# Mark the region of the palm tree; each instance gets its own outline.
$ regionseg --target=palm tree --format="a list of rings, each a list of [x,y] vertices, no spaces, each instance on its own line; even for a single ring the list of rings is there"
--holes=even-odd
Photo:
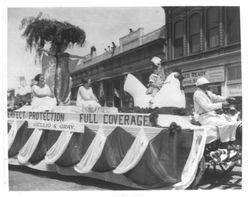
[[[20,29],[24,29],[22,36],[26,38],[26,48],[31,50],[35,49],[38,57],[41,57],[42,51],[46,52],[56,58],[56,66],[55,81],[54,92],[58,103],[63,102],[67,98],[69,91],[69,79],[70,75],[69,71],[68,64],[69,57],[78,58],[85,58],[80,56],[72,55],[65,53],[65,49],[73,47],[76,45],[82,47],[85,41],[86,37],[84,30],[67,22],[60,22],[56,20],[52,19],[42,18],[42,13],[40,12],[37,17],[27,17],[22,19]],[[45,44],[49,42],[50,44],[50,51],[45,51],[44,48]]]

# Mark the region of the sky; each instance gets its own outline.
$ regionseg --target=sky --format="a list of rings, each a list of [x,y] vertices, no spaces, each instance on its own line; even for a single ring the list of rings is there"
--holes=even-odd
[[[7,57],[8,65],[8,88],[15,88],[19,85],[18,78],[20,76],[25,76],[27,82],[29,83],[34,76],[41,71],[41,67],[39,64],[35,64],[35,52],[25,51],[25,38],[21,37],[23,30],[19,29],[21,21],[24,17],[37,16],[40,11],[43,13],[43,16],[55,19],[61,21],[66,21],[83,29],[86,34],[86,42],[83,48],[75,47],[66,51],[70,53],[83,56],[89,53],[90,47],[94,45],[97,50],[97,55],[102,54],[107,46],[110,45],[113,40],[119,46],[119,38],[128,34],[130,28],[135,30],[139,28],[144,28],[144,34],[151,32],[163,26],[165,22],[165,17],[164,10],[160,7],[97,7],[67,8],[63,8],[8,8],[8,59]]]

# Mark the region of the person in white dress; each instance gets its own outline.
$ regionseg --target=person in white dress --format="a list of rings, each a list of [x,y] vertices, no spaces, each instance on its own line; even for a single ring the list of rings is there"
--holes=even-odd
[[[235,141],[236,130],[238,125],[236,122],[231,122],[226,120],[224,116],[216,114],[215,110],[221,109],[228,106],[228,102],[232,99],[233,100],[234,98],[223,97],[218,95],[213,94],[211,91],[208,91],[208,84],[210,83],[205,77],[201,77],[196,81],[196,86],[198,87],[193,96],[195,112],[199,115],[198,117],[198,121],[203,125],[211,125],[216,126],[217,129],[219,133],[220,140],[222,143],[223,148],[233,147],[233,141]]]
[[[101,106],[98,101],[98,100],[94,94],[92,88],[90,86],[90,80],[87,80],[89,81],[83,79],[82,82],[82,87],[81,85],[78,91],[76,105],[80,107],[84,110],[84,108],[86,109],[90,109],[94,110],[99,107],[101,107]]]
[[[32,111],[41,111],[52,110],[56,105],[56,100],[49,87],[47,84],[45,84],[44,78],[43,74],[39,74],[35,76],[34,81],[38,82],[32,86],[32,90],[33,98],[31,103],[32,109]]]

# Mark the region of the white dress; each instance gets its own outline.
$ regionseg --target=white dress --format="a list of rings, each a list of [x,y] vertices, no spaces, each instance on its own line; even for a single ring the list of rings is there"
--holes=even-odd
[[[91,87],[87,89],[85,87],[81,86],[78,91],[76,105],[81,107],[82,109],[84,108],[88,108],[95,109],[102,106],[100,106],[100,105],[96,100],[96,98]]]
[[[39,111],[52,110],[56,105],[56,99],[54,98],[48,97],[50,96],[40,97],[40,98],[35,95],[44,94],[50,94],[51,92],[51,91],[48,85],[46,83],[44,87],[42,87],[42,88],[36,85],[33,85],[32,87],[32,91],[34,96],[32,100],[31,107],[32,105],[32,111]]]

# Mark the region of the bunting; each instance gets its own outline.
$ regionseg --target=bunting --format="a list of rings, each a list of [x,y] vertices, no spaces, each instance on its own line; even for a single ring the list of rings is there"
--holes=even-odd
[[[28,122],[24,121],[20,127],[17,127],[16,122],[12,121],[9,127],[9,163],[15,165],[24,165],[32,168],[49,171],[55,171],[61,174],[83,176],[89,176],[129,186],[136,185],[140,188],[161,188],[184,189],[188,187],[194,179],[199,162],[202,156],[206,140],[205,131],[199,128],[183,129],[177,132],[170,131],[170,127],[160,128],[148,128],[144,127],[132,128],[120,127],[115,125],[105,126],[100,126],[96,131],[85,126],[84,131],[78,132],[61,131],[34,129],[28,128]]]

